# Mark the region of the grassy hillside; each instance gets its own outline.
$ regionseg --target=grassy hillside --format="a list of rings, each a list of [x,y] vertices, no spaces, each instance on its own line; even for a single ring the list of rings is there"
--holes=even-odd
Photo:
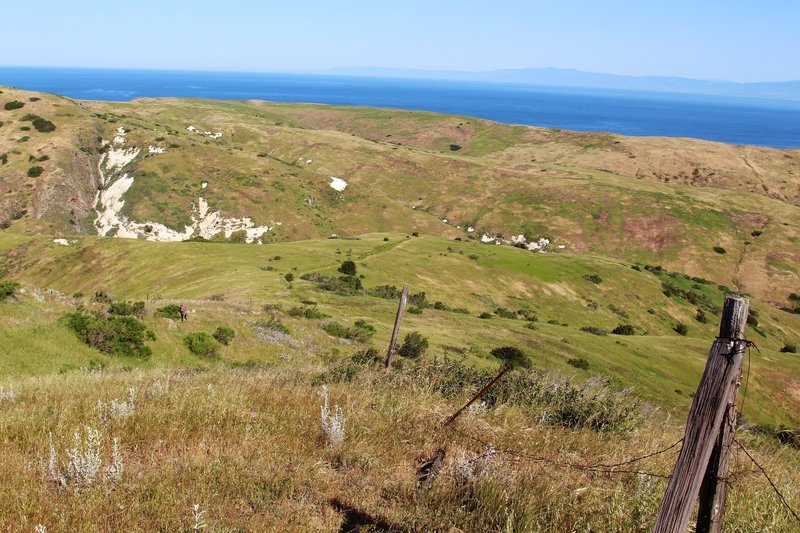
[[[353,240],[332,239],[260,246],[198,243],[157,243],[120,239],[83,238],[71,246],[58,245],[45,238],[0,239],[0,250],[7,249],[7,276],[29,285],[53,288],[65,294],[83,293],[84,300],[101,290],[118,299],[148,300],[151,311],[167,302],[189,301],[193,320],[172,332],[161,318],[149,321],[159,340],[151,365],[179,366],[188,363],[181,332],[199,329],[210,331],[219,324],[232,325],[241,336],[224,357],[232,361],[273,362],[288,351],[282,346],[262,346],[249,323],[268,316],[264,304],[281,305],[285,311],[295,306],[315,307],[333,320],[351,325],[355,320],[364,319],[377,328],[372,342],[381,350],[387,345],[397,301],[364,295],[340,296],[299,278],[313,271],[332,276],[343,260],[353,259],[366,290],[381,285],[410,286],[413,292],[424,291],[430,306],[438,301],[451,310],[425,309],[420,315],[408,314],[403,325],[405,331],[418,330],[431,339],[431,355],[465,356],[478,366],[498,364],[487,354],[493,346],[512,344],[524,348],[537,366],[585,378],[597,374],[613,376],[619,387],[635,386],[638,396],[680,412],[687,410],[719,323],[718,310],[725,292],[716,285],[643,269],[617,261],[570,254],[534,254],[516,248],[393,234],[369,234]],[[800,359],[777,350],[800,339],[800,318],[754,300],[758,325],[747,332],[762,351],[753,353],[747,417],[771,425],[798,423]],[[319,328],[319,321],[295,318],[279,312],[280,317],[303,343],[290,353],[338,353],[349,350]],[[47,320],[29,318],[22,329],[8,328],[15,349],[3,364],[19,365],[18,355],[34,348],[25,341],[37,327],[53,327],[58,310],[49,309]],[[621,324],[633,325],[636,335],[597,335],[580,330],[589,326],[609,332]],[[664,283],[692,292],[705,301],[692,303],[682,296],[665,296]],[[586,370],[573,368],[567,361],[581,358],[589,362]],[[4,303],[5,313],[36,314]],[[688,325],[687,337],[673,331],[679,322]],[[706,324],[696,321],[699,309],[707,318]],[[517,311],[536,315],[532,323]],[[81,357],[61,362],[80,365]],[[598,275],[600,284],[585,279]],[[503,309],[513,318],[502,318]],[[60,303],[68,307],[81,302]],[[491,318],[477,318],[487,312]]]
[[[799,285],[800,151],[724,145],[685,139],[635,138],[504,125],[476,119],[419,112],[312,105],[167,99],[145,99],[127,103],[83,102],[4,88],[3,99],[24,102],[25,108],[1,112],[0,151],[8,156],[0,174],[5,220],[20,218],[19,226],[67,236],[93,233],[95,191],[100,181],[98,163],[120,127],[127,131],[125,147],[140,147],[141,153],[122,170],[135,178],[124,198],[122,214],[140,222],[155,221],[182,230],[200,196],[225,217],[249,217],[257,224],[273,228],[263,238],[270,242],[378,232],[409,232],[479,241],[483,233],[506,240],[521,233],[530,241],[545,236],[568,252],[588,253],[627,261],[656,264],[738,288],[781,307]],[[21,131],[28,113],[50,118],[56,127],[55,132]],[[349,186],[340,193],[329,186],[331,175],[345,179]],[[31,166],[42,166],[43,173],[34,179],[25,176]],[[188,130],[189,126],[223,135],[218,138]],[[151,146],[165,153],[150,153]]]

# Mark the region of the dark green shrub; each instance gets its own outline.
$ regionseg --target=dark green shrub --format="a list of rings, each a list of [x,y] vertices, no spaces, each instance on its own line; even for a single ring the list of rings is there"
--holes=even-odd
[[[786,343],[780,350],[781,353],[797,353],[797,347],[795,344],[791,343]]]
[[[294,274],[290,272],[291,273],[287,273],[284,277],[285,281],[290,282],[292,282],[294,279]]]
[[[339,323],[331,321],[322,324],[321,328],[329,334],[336,337],[354,340],[360,342],[366,342],[373,336],[375,329],[373,326],[362,320],[358,320],[353,327],[347,327]]]
[[[501,307],[500,307],[495,310],[495,314],[500,317],[503,318],[515,320],[517,317],[516,313],[513,312],[505,308]]]
[[[0,301],[2,301],[13,296],[20,287],[19,283],[9,280],[0,279]]]
[[[800,301],[800,295],[799,295],[796,293],[790,293],[788,297],[789,300],[792,301]]]
[[[747,323],[749,325],[753,327],[757,327],[759,323],[758,318],[758,311],[753,308],[750,308],[748,312]]]
[[[595,274],[592,274],[588,275],[584,275],[583,278],[585,280],[595,284],[599,284],[603,281],[601,277],[599,275]]]
[[[396,287],[392,285],[380,285],[366,290],[366,294],[376,297],[387,299],[396,299],[400,298],[401,294],[401,290]]]
[[[695,317],[698,322],[703,323],[707,323],[708,319],[706,315],[702,309],[698,309]]]
[[[682,323],[678,323],[673,329],[674,331],[680,335],[685,336],[688,334],[688,327],[687,325]]]
[[[63,318],[68,328],[72,330],[84,343],[103,352],[122,357],[148,357],[151,353],[151,349],[145,345],[147,330],[145,325],[136,318],[129,316],[103,316],[100,312],[90,313],[79,307],[75,312],[65,314]]]
[[[38,166],[33,166],[29,168],[27,172],[27,176],[33,178],[38,177],[42,174],[44,170],[43,167],[36,165]]]
[[[528,368],[531,366],[530,361],[523,351],[518,348],[510,346],[506,346],[502,347],[498,347],[491,350],[491,355],[498,359],[502,360],[508,366],[516,368]]]
[[[751,232],[751,236],[756,237],[758,237],[762,235],[764,231],[760,230],[755,230]]]
[[[180,306],[177,304],[171,304],[157,309],[155,314],[158,316],[174,320],[180,320]]]
[[[483,312],[478,315],[479,320],[480,319],[490,319],[494,316],[491,313],[487,312]]]
[[[214,358],[217,356],[217,352],[219,345],[215,339],[207,333],[203,332],[192,332],[184,337],[183,343],[189,350],[191,352],[196,355],[209,358]]]
[[[338,269],[338,273],[339,272],[347,276],[355,276],[357,273],[357,268],[355,263],[351,260],[344,260]]]
[[[425,353],[429,345],[428,340],[417,331],[413,331],[405,336],[404,340],[397,352],[399,355],[410,359],[418,359]]]
[[[115,302],[111,303],[108,309],[108,313],[111,315],[124,316],[134,316],[141,319],[146,315],[145,304],[143,301],[131,302],[124,301],[126,302]]]
[[[213,338],[221,344],[227,346],[233,340],[235,336],[235,332],[232,328],[225,326],[218,326],[212,334]]]
[[[326,318],[330,315],[320,312],[316,307],[297,306],[289,309],[287,312],[290,316],[297,318],[316,319],[321,319]]]
[[[599,336],[606,336],[607,334],[608,333],[604,330],[600,328],[592,326],[584,326],[579,329],[584,332]]]
[[[452,152],[458,151],[462,148],[460,145],[456,144],[450,144],[449,147],[450,151],[454,151]]]
[[[590,365],[587,359],[581,358],[571,358],[566,362],[570,365],[576,368],[584,370],[589,370]]]
[[[422,308],[428,307],[428,303],[426,298],[426,294],[423,290],[421,292],[410,294],[408,300],[409,305],[416,306]]]
[[[416,306],[412,306],[408,308],[408,312],[409,314],[420,315],[424,312],[423,308]]]
[[[720,246],[714,246],[713,249],[716,253],[720,254],[724,254],[726,253],[726,249]]]
[[[6,102],[4,106],[4,109],[8,111],[18,109],[24,107],[25,103],[15,100],[7,102]]]
[[[628,324],[621,324],[612,330],[611,334],[622,335],[636,335],[635,329],[632,325]]]
[[[93,297],[93,300],[98,303],[108,303],[110,304],[113,300],[105,290],[99,290],[101,291],[96,291]]]
[[[55,125],[50,121],[37,116],[32,122],[33,127],[38,131],[44,133],[52,132],[56,129]]]

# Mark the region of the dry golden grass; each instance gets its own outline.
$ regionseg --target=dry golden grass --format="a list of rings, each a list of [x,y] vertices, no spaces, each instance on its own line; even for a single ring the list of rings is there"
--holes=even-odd
[[[666,484],[662,479],[637,474],[588,472],[529,458],[535,456],[570,464],[612,464],[669,446],[681,436],[681,427],[654,420],[630,436],[605,435],[590,431],[541,426],[531,412],[505,406],[462,417],[451,428],[437,431],[436,426],[457,406],[397,373],[363,370],[352,383],[330,384],[330,401],[344,409],[345,442],[331,448],[322,437],[320,423],[321,387],[311,383],[321,368],[288,364],[267,369],[216,369],[208,371],[83,373],[20,379],[11,383],[18,400],[0,403],[0,469],[0,521],[5,531],[31,531],[40,522],[52,531],[189,531],[194,524],[191,506],[199,502],[209,531],[648,531]],[[109,460],[112,437],[120,438],[124,469],[122,481],[113,488],[100,483],[86,490],[60,489],[46,478],[49,432],[62,459],[74,431],[93,425],[104,433],[102,457]],[[739,453],[728,508],[728,531],[791,531],[793,526],[772,491]],[[741,432],[739,438],[751,448],[795,506],[800,506],[800,453]],[[446,447],[445,466],[430,490],[415,495],[416,469],[440,447]],[[127,419],[100,420],[97,402],[126,397],[129,386],[137,388],[135,413]],[[630,466],[653,473],[670,473],[678,448]],[[464,467],[467,462],[486,453],[486,442],[501,452],[473,462],[474,469]],[[525,458],[502,450],[518,450]],[[475,469],[475,479],[465,479]]]

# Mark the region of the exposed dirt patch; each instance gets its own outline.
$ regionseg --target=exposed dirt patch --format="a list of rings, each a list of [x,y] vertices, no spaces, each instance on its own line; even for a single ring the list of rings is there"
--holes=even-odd
[[[676,244],[681,241],[677,233],[682,223],[676,217],[670,215],[658,217],[649,217],[643,216],[631,218],[626,218],[623,225],[625,234],[625,239],[653,252],[660,252],[669,246]]]

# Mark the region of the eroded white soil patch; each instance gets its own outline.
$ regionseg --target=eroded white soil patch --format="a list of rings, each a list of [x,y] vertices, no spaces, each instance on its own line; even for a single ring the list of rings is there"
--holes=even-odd
[[[131,219],[121,213],[125,203],[123,196],[130,189],[134,182],[134,177],[120,171],[138,156],[140,149],[135,147],[124,149],[115,145],[124,145],[126,132],[120,127],[109,149],[101,159],[98,168],[101,179],[101,187],[96,196],[95,207],[97,214],[94,224],[100,236],[112,236],[164,242],[182,241],[197,235],[209,240],[222,232],[227,239],[240,230],[245,232],[245,242],[261,244],[263,235],[272,230],[274,226],[257,226],[249,217],[235,218],[224,217],[220,212],[210,210],[207,201],[201,197],[192,205],[190,215],[192,223],[181,230],[171,228],[161,223],[150,221],[140,222]],[[163,153],[163,151],[153,151],[154,146],[149,146],[150,153]],[[207,186],[207,182],[203,182],[203,190]],[[199,132],[205,134],[211,132]]]
[[[337,177],[331,176],[330,179],[331,180],[329,184],[331,188],[339,192],[343,191],[347,188],[348,184],[345,180]]]

